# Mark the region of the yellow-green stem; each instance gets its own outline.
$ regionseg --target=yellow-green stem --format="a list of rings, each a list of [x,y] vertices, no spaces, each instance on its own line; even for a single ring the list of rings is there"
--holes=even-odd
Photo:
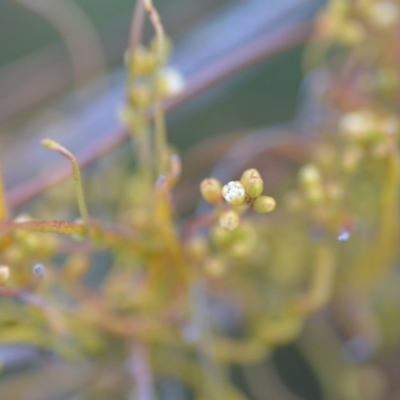
[[[148,14],[156,33],[157,55],[159,67],[154,76],[155,86],[155,133],[156,170],[157,177],[166,173],[165,166],[166,133],[165,125],[165,121],[161,95],[160,90],[160,75],[159,68],[164,64],[163,48],[165,41],[165,32],[159,15],[153,4],[152,0],[143,0],[144,6]]]
[[[72,153],[62,146],[56,142],[50,139],[46,139],[42,141],[42,145],[47,148],[58,152],[69,160],[71,163],[73,175],[74,180],[78,206],[79,211],[84,224],[86,233],[90,232],[89,231],[89,217],[87,209],[82,185],[81,174],[79,164],[75,157]]]
[[[358,286],[366,291],[376,282],[383,278],[393,262],[398,247],[399,229],[398,221],[399,215],[398,209],[399,205],[400,162],[397,149],[394,149],[388,156],[386,168],[380,199],[380,224],[378,236],[373,246],[371,246],[351,269],[347,272],[345,279]]]
[[[156,171],[157,177],[166,173],[165,163],[166,141],[166,134],[164,113],[162,103],[159,92],[159,89],[157,88],[155,107],[155,139],[156,161]],[[156,79],[156,84],[158,87],[158,76]]]
[[[312,280],[311,279],[309,292],[296,300],[293,308],[299,312],[309,314],[317,311],[327,305],[331,297],[334,284],[334,276],[336,267],[335,254],[332,248],[327,245],[322,244],[320,245],[316,245],[315,252],[315,262]]]
[[[135,131],[135,135],[132,135],[134,140],[136,154],[139,165],[139,169],[142,175],[144,175],[147,179],[151,180],[152,176],[152,168],[151,145],[150,130],[149,121],[146,116],[143,116],[140,123],[136,128],[131,131]]]

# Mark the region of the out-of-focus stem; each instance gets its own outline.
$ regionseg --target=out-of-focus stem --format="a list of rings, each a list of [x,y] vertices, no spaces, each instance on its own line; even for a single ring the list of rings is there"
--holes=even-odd
[[[159,15],[153,4],[152,0],[143,0],[144,5],[147,12],[155,30],[157,37],[157,45],[159,58],[162,54],[162,48],[165,37],[164,27],[163,27],[160,16]]]
[[[82,235],[85,231],[85,227],[81,224],[54,220],[53,221],[31,220],[33,221],[16,222],[12,222],[0,224],[0,232],[7,232],[15,230],[23,230],[46,233],[55,233],[72,236],[73,235]]]
[[[137,0],[135,10],[133,14],[131,25],[129,50],[132,54],[139,45],[141,41],[145,11],[143,1],[141,0]]]
[[[303,312],[308,314],[313,313],[324,307],[329,301],[331,297],[334,283],[335,261],[335,257],[333,249],[326,245],[316,246],[315,253],[315,262],[312,280],[310,284],[309,292],[296,300],[294,306],[297,311]]]
[[[158,88],[157,89],[155,107],[155,140],[156,162],[156,172],[157,176],[161,175],[166,172],[165,169],[165,162],[166,138],[165,119],[163,107]],[[158,81],[158,72],[156,80]],[[158,86],[158,83],[155,84]]]
[[[165,166],[166,133],[164,112],[160,90],[160,69],[164,62],[163,47],[165,44],[165,34],[161,19],[151,0],[143,0],[144,6],[148,14],[156,33],[156,39],[158,66],[154,76],[155,86],[154,122],[155,126],[155,139],[156,175],[158,176],[166,173]]]
[[[131,355],[129,361],[130,372],[133,376],[135,383],[135,388],[136,396],[137,400],[154,400],[153,378],[145,345],[144,343],[138,340],[134,340],[131,344]]]
[[[0,168],[0,221],[5,219],[7,215],[7,209],[5,196],[3,180],[2,176],[1,165]]]
[[[392,265],[396,253],[399,245],[399,224],[398,220],[399,216],[399,192],[400,170],[400,161],[398,151],[394,146],[390,146],[391,150],[387,157],[386,170],[383,182],[380,198],[380,220],[381,222],[378,235],[374,243],[348,272],[344,278],[362,289],[361,290],[368,291],[373,284],[382,279]]]
[[[87,231],[86,227],[80,222],[68,222],[55,220],[51,221],[39,220],[29,220],[21,222],[5,221],[0,223],[0,233],[7,233],[16,230],[22,230],[46,233],[56,233],[71,236],[83,236]],[[146,248],[140,244],[137,236],[130,235],[104,227],[94,221],[90,221],[90,227],[91,237],[96,244],[96,239],[103,247],[119,247],[123,246],[139,252],[144,250]],[[147,252],[150,250],[148,247]]]

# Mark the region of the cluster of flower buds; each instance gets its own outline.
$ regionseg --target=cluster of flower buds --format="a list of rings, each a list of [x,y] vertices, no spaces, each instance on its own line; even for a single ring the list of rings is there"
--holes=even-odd
[[[323,178],[323,171],[320,165],[310,163],[305,165],[300,169],[298,178],[302,191],[301,195],[303,199],[300,199],[292,193],[287,198],[294,208],[299,209],[298,202],[304,200],[312,205],[318,205],[323,204],[326,206],[331,203],[336,203],[343,198],[343,189],[341,184],[339,181],[330,179]],[[332,174],[335,169],[328,169],[328,174]]]
[[[370,110],[366,109],[350,112],[346,114],[341,118],[339,128],[347,144],[342,160],[344,170],[351,171],[359,164],[364,156],[372,157],[377,159],[385,157],[390,151],[396,140],[396,135],[399,130],[399,119],[390,115],[377,115]]]
[[[310,203],[315,204],[319,204],[323,199],[324,195],[323,191],[322,180],[320,172],[316,166],[312,164],[308,164],[303,166],[299,172],[299,178],[300,184],[302,188],[306,198]]]
[[[128,52],[125,58],[125,61],[129,69],[130,76],[133,78],[130,82],[128,93],[129,102],[135,109],[146,110],[154,101],[155,92],[154,91],[154,82],[156,82],[158,96],[165,98],[175,96],[181,92],[185,86],[185,82],[181,74],[174,68],[165,66],[171,50],[170,42],[165,38],[161,47],[162,54],[160,58],[159,50],[154,39],[149,47],[139,46],[132,52]]]
[[[240,181],[232,181],[223,186],[216,178],[209,178],[202,181],[200,187],[201,194],[206,201],[212,204],[221,205],[222,199],[234,207],[248,206],[258,213],[266,213],[275,210],[276,203],[273,197],[262,195],[264,184],[259,172],[255,169],[248,169],[242,175]],[[219,219],[220,226],[228,230],[235,230],[239,224],[239,214],[237,208],[231,208],[221,212]]]
[[[367,109],[360,109],[360,110],[347,113],[340,119],[340,131],[348,140],[357,144],[364,145],[373,144],[384,140],[387,132],[391,131],[396,132],[398,129],[399,123],[396,117],[390,116],[379,116]]]
[[[399,8],[395,1],[391,0],[375,0],[369,1],[351,2],[347,0],[332,0],[329,5],[326,13],[322,16],[319,29],[323,35],[336,41],[340,44],[350,47],[358,46],[366,40],[371,30],[382,32],[389,30],[395,25],[399,18]]]

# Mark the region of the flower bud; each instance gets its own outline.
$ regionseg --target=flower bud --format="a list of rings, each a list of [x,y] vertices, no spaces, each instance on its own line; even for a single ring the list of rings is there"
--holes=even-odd
[[[215,225],[211,231],[211,238],[212,242],[216,247],[221,248],[226,248],[231,243],[233,238],[232,233],[232,232],[227,230],[221,226],[219,225]]]
[[[130,60],[131,64],[131,69],[132,67],[134,75],[140,75],[144,76],[152,74],[156,66],[156,59],[152,53],[145,48],[140,46],[136,49],[132,55]]]
[[[270,212],[274,210],[276,206],[276,202],[275,201],[272,197],[266,196],[258,196],[260,197],[256,198],[253,204],[253,209],[258,213],[265,213]]]
[[[203,180],[200,185],[200,190],[203,197],[206,201],[212,204],[218,203],[221,200],[222,196],[221,188],[221,184],[217,179],[213,178],[209,178]]]
[[[150,106],[152,100],[152,96],[151,92],[147,86],[143,84],[139,84],[141,85],[136,85],[132,87],[129,91],[129,100],[132,105],[139,108],[140,109],[145,109]]]
[[[263,182],[261,178],[256,176],[251,178],[250,178],[245,186],[245,190],[247,195],[253,198],[257,197],[262,194],[263,188]]]
[[[241,182],[237,181],[232,181],[227,184],[228,185],[223,186],[222,190],[222,194],[226,201],[231,204],[237,206],[241,205],[245,203],[245,190]]]
[[[164,64],[169,57],[170,54],[172,50],[172,44],[170,40],[166,37],[164,37],[160,44],[160,40],[158,37],[154,37],[150,44],[150,49],[151,51],[154,55],[159,63]]]
[[[344,136],[350,143],[355,144],[362,144],[368,142],[372,131],[373,133],[376,129],[376,118],[372,112],[368,110],[361,110],[347,113],[340,119],[339,126],[340,130]]]
[[[213,257],[209,257],[206,261],[204,265],[205,272],[210,276],[214,278],[219,278],[225,275],[227,268],[226,262],[220,257],[215,256]]]
[[[305,193],[305,196],[308,202],[314,205],[316,205],[320,204],[324,201],[325,195],[324,197],[324,192],[320,186],[316,186],[318,187],[313,187],[309,188]]]
[[[237,212],[233,210],[229,210],[224,212],[220,215],[219,222],[220,226],[226,229],[231,231],[235,229],[239,224],[239,216]]]
[[[242,174],[240,181],[243,185],[244,186],[246,186],[250,179],[255,178],[261,178],[259,173],[257,169],[252,168],[247,170]]]
[[[231,247],[235,247],[238,242],[246,246],[249,251],[252,251],[255,247],[257,243],[258,239],[258,233],[254,225],[246,222],[241,222],[239,226],[232,233],[233,239],[233,243]]]
[[[243,260],[249,257],[253,251],[254,247],[251,243],[243,242],[235,242],[229,249],[228,253],[230,258],[237,260]]]
[[[321,177],[319,172],[317,168],[313,165],[312,164],[308,164],[301,168],[299,175],[300,182],[303,186],[307,188],[319,186],[321,181]]]
[[[0,265],[0,285],[4,285],[8,280],[10,276],[10,270],[8,266],[4,265]]]

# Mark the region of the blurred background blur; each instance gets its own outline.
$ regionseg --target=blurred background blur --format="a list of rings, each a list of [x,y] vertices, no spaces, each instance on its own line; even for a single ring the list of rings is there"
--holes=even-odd
[[[0,27],[2,40],[0,46],[0,142],[6,186],[15,185],[37,174],[41,169],[43,157],[57,158],[37,146],[38,137],[48,136],[61,139],[74,151],[81,150],[102,137],[118,125],[115,110],[124,98],[124,83],[123,57],[127,46],[134,2],[126,0],[111,2],[105,0],[59,1],[36,0],[11,1],[7,0],[0,3]],[[172,62],[183,74],[186,79],[194,78],[236,52],[243,58],[243,50],[256,40],[261,39],[260,57],[251,68],[242,68],[243,72],[223,81],[178,108],[169,118],[169,140],[181,150],[185,150],[199,142],[216,135],[284,122],[291,119],[295,113],[302,76],[301,59],[304,32],[297,40],[290,32],[287,38],[279,38],[291,27],[311,19],[324,2],[319,0],[286,0],[278,3],[270,0],[224,0],[216,1],[174,0],[157,2],[167,31],[175,46]],[[19,165],[11,167],[11,160],[17,158],[25,161]],[[152,30],[146,25],[146,38]]]

